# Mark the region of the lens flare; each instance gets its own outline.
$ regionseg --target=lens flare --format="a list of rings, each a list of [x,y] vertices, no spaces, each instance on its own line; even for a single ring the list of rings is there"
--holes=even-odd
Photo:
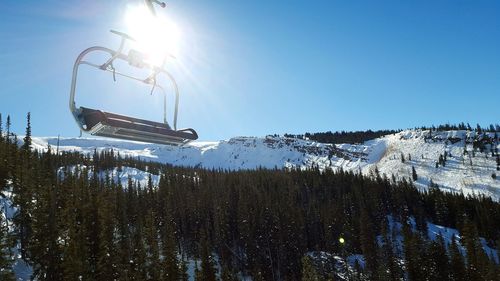
[[[176,25],[166,18],[159,15],[154,16],[146,7],[140,6],[130,7],[127,10],[125,20],[128,34],[136,40],[133,44],[133,48],[147,55],[147,61],[152,64],[157,66],[161,65],[167,56],[176,56],[178,52],[178,45],[180,33]]]

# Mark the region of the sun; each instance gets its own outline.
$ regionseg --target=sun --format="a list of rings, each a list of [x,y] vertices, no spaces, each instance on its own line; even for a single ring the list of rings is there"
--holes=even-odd
[[[145,6],[129,6],[126,11],[125,20],[128,35],[134,38],[133,47],[134,48],[143,53],[148,57],[148,62],[157,66],[161,66],[165,58],[171,56],[175,57],[178,52],[178,46],[180,35],[177,25],[163,16],[158,14],[155,17]]]

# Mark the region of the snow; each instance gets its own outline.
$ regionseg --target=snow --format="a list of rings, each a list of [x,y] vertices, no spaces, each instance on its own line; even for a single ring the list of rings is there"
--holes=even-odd
[[[427,223],[428,231],[428,237],[433,240],[435,240],[439,234],[442,236],[447,246],[451,245],[452,237],[455,236],[459,249],[465,256],[465,249],[461,242],[461,236],[457,229],[450,228],[438,225],[432,224],[434,223]],[[498,250],[492,248],[488,246],[486,241],[484,238],[480,238],[483,249],[487,255],[491,258],[497,263],[499,262]]]
[[[77,151],[85,154],[93,153],[95,148],[98,151],[114,149],[124,156],[139,157],[143,159],[181,166],[228,169],[229,170],[264,168],[301,167],[309,167],[319,163],[323,169],[330,165],[328,157],[329,152],[336,149],[334,145],[316,143],[309,141],[273,137],[261,138],[239,137],[224,141],[214,142],[194,142],[183,147],[175,147],[124,141],[96,139],[74,138],[60,140],[60,151]],[[45,150],[49,144],[54,148],[57,144],[57,138],[33,138],[33,149]]]
[[[9,232],[13,231],[13,219],[18,209],[13,205],[12,198],[12,193],[9,191],[4,191],[0,193],[0,214],[3,218],[2,221],[5,222],[6,221],[9,227]],[[19,244],[12,248],[11,248],[13,255],[14,261],[13,266],[13,270],[17,281],[18,280],[30,280],[30,278],[33,273],[33,269],[26,262],[21,259],[20,248]],[[10,188],[7,189],[10,190]]]
[[[140,187],[146,187],[150,176],[154,187],[159,184],[160,176],[132,167],[123,166],[119,168],[113,168],[112,170],[100,171],[98,175],[99,179],[105,179],[107,174],[115,183],[120,183],[124,187],[128,187],[128,180],[129,178],[135,183],[140,185]],[[68,170],[71,173],[75,173],[77,169],[80,170],[90,168],[83,165],[78,165],[69,167]],[[59,175],[62,176],[65,170],[61,167],[58,172]],[[90,169],[89,174],[89,178],[93,177],[93,173]]]
[[[444,191],[488,196],[499,202],[500,198],[500,179],[493,179],[491,175],[496,172],[495,158],[489,153],[476,152],[473,158],[463,154],[465,140],[470,141],[476,136],[475,132],[455,131],[432,132],[432,139],[429,139],[429,130],[407,130],[399,133],[368,141],[362,144],[326,144],[307,140],[268,136],[269,137],[237,137],[227,140],[208,142],[194,142],[182,147],[177,147],[108,139],[76,138],[60,138],[60,151],[76,151],[86,154],[92,154],[95,150],[99,151],[112,149],[124,156],[138,157],[145,160],[171,164],[178,166],[197,167],[233,170],[265,168],[297,168],[301,169],[317,167],[321,170],[331,168],[359,172],[368,175],[377,168],[381,174],[394,175],[398,178],[411,178],[412,167],[415,167],[418,177],[415,185],[422,190],[428,188],[431,181]],[[45,150],[50,144],[53,148],[57,146],[57,137],[33,137],[33,149]],[[447,157],[446,166],[435,169],[435,164],[445,151],[452,156]],[[471,155],[472,145],[468,144],[467,149]],[[401,162],[401,154],[405,156],[406,162]]]
[[[490,196],[496,201],[500,201],[500,180],[493,179],[491,175],[496,172],[496,163],[495,159],[488,150],[484,153],[475,152],[475,157],[464,155],[464,139],[470,139],[474,136],[474,132],[458,131],[433,132],[433,140],[425,140],[430,131],[419,131],[409,130],[393,135],[387,136],[381,139],[387,144],[383,157],[373,164],[365,166],[364,172],[376,166],[380,172],[389,175],[393,174],[399,178],[411,178],[412,166],[416,169],[418,178],[414,185],[422,189],[428,188],[431,181],[439,186],[441,190],[458,193]],[[448,155],[445,167],[435,167],[440,155],[446,151]],[[468,144],[467,149],[471,156],[473,150],[472,144]],[[453,138],[460,139],[455,143],[451,143]],[[401,160],[401,153],[405,158],[405,164]],[[407,158],[411,154],[411,161]]]
[[[451,245],[454,236],[458,248],[461,253],[465,256],[466,252],[465,248],[461,241],[462,237],[460,233],[457,229],[447,227],[439,225],[429,222],[427,222],[427,237],[432,240],[436,240],[439,235],[442,237],[447,247]],[[403,243],[402,228],[402,224],[396,220],[391,216],[386,216],[389,224],[389,233],[395,233],[397,237],[393,237],[393,242],[395,246],[401,252]],[[487,241],[481,237],[480,239],[483,249],[487,255],[497,263],[500,263],[498,250],[492,248],[487,245]],[[409,222],[415,232],[416,230],[416,226],[415,222],[412,217]],[[378,237],[380,242],[381,238],[382,237]]]
[[[359,254],[355,254],[347,257],[347,261],[350,266],[354,268],[356,263],[362,268],[365,268],[365,259],[363,255]]]
[[[321,272],[335,273],[335,280],[350,280],[352,276],[356,275],[356,269],[355,265],[357,263],[363,269],[365,265],[365,260],[363,255],[357,254],[348,256],[344,258],[343,256],[335,255],[331,253],[323,251],[312,251],[305,254],[310,257],[317,269]]]

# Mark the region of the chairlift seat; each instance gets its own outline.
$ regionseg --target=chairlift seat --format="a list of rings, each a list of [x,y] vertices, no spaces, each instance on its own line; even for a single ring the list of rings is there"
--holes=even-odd
[[[187,129],[173,130],[168,124],[146,120],[88,108],[80,107],[77,119],[81,122],[81,126],[87,130],[91,135],[123,139],[161,144],[174,145],[182,145],[197,139],[198,136],[194,129]]]

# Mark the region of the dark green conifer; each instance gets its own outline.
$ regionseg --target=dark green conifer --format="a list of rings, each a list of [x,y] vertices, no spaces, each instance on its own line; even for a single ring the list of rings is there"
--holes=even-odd
[[[11,131],[10,133],[11,126],[11,120],[10,115],[7,115],[6,124],[6,135],[7,143],[11,143],[10,142]]]
[[[31,135],[31,115],[28,111],[27,118],[27,124],[25,136],[23,139],[24,142],[22,146],[23,150],[27,151],[30,150],[32,142]]]
[[[378,253],[379,259],[378,269],[377,272],[379,280],[400,280],[402,276],[402,272],[400,267],[397,262],[398,257],[396,255],[394,251],[393,238],[389,228],[387,219],[383,219],[381,223],[381,246]]]
[[[320,281],[324,279],[322,275],[317,272],[317,270],[315,266],[310,257],[306,255],[301,259],[302,263],[302,281]]]
[[[413,233],[409,225],[405,223],[403,226],[403,245],[404,257],[406,269],[408,276],[408,280],[412,281],[417,280],[422,280],[425,275],[423,271],[422,265],[424,265],[424,252],[425,248],[422,240],[419,233]]]
[[[155,225],[154,220],[154,211],[149,209],[149,214],[146,216],[144,225],[145,239],[147,245],[146,250],[146,269],[148,274],[148,279],[156,280],[160,280],[161,265],[160,261],[159,240],[158,238],[159,234]]]
[[[446,251],[446,248],[444,240],[441,235],[438,235],[435,241],[431,241],[427,253],[427,261],[428,267],[426,271],[427,275],[430,280],[447,280],[450,278],[449,261]]]
[[[162,265],[162,280],[179,280],[182,274],[180,270],[181,265],[177,257],[176,245],[175,236],[175,228],[171,217],[168,213],[165,219],[164,226],[162,232],[162,254],[163,258]]]
[[[235,270],[226,265],[223,265],[221,271],[221,281],[239,281],[237,274],[233,271]]]
[[[375,237],[376,237],[373,224],[371,219],[365,207],[361,211],[360,220],[359,218],[360,234],[359,233],[360,240],[360,244],[362,252],[365,257],[366,263],[366,267],[370,274],[375,275],[377,267],[377,257],[376,255],[377,251],[377,247]]]
[[[0,141],[4,140],[3,139],[3,124],[2,115],[0,112]]]
[[[416,171],[413,165],[412,168],[412,177],[413,181],[416,181],[418,178],[417,172]]]
[[[476,227],[471,221],[467,219],[464,224],[463,235],[463,244],[466,250],[467,255],[466,256],[467,272],[468,280],[474,281],[477,280],[483,280],[485,275],[484,272],[487,257],[486,257],[478,236]]]
[[[459,281],[463,281],[467,280],[466,270],[464,262],[464,258],[457,245],[455,236],[453,236],[452,239],[449,250],[450,260],[450,266],[451,280]]]
[[[216,279],[216,271],[214,265],[214,261],[211,252],[211,250],[208,243],[207,238],[203,237],[202,236],[201,247],[200,245],[201,254],[200,259],[201,257],[201,264],[200,273],[201,279],[199,280],[210,281],[215,281]]]

